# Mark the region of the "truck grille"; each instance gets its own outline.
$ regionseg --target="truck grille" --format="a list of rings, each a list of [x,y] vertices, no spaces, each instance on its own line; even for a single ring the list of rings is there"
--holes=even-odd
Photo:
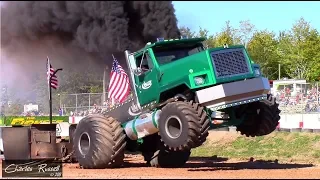
[[[248,74],[249,72],[249,66],[244,53],[242,49],[228,49],[224,50],[213,52],[211,54],[212,59],[217,80],[218,79],[228,77],[236,75]]]

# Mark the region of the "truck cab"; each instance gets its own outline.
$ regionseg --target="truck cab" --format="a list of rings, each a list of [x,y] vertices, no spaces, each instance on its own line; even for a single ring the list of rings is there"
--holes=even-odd
[[[204,38],[197,38],[185,39],[187,38],[165,40],[159,37],[156,43],[147,43],[145,47],[134,53],[130,53],[129,51],[125,51],[125,55],[127,59],[132,88],[134,91],[136,105],[139,109],[143,109],[173,97],[177,94],[186,94],[186,92],[190,92],[194,94],[198,91],[206,88],[222,84],[260,77],[262,77],[259,65],[255,64],[250,58],[244,46],[239,45],[235,46],[228,46],[206,49],[203,45]],[[262,79],[263,89],[269,88],[265,83],[266,79]]]

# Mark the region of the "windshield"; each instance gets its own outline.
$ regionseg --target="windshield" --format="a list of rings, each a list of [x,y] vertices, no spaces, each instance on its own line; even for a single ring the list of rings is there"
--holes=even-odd
[[[170,45],[155,47],[153,50],[155,56],[159,65],[163,65],[174,61],[194,54],[200,52],[204,50],[202,43],[198,43],[196,44],[178,44]]]

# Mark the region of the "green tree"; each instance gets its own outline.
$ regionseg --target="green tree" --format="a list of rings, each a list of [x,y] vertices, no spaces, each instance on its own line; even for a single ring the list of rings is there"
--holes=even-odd
[[[236,29],[236,37],[237,41],[240,41],[246,48],[249,41],[252,37],[253,35],[256,31],[255,26],[249,21],[251,20],[244,20],[246,21],[241,21],[239,22],[240,26],[239,29]]]
[[[215,42],[216,40],[213,35],[209,35],[209,31],[206,29],[204,29],[200,27],[199,31],[196,35],[196,37],[203,37],[207,39],[204,42],[204,46],[208,48],[213,48],[215,46]]]
[[[253,36],[249,42],[247,48],[251,58],[258,64],[261,66],[261,70],[264,75],[271,79],[277,79],[278,71],[278,65],[280,58],[278,50],[278,43],[275,37],[275,34],[266,30],[262,30],[264,31],[257,31]]]
[[[317,75],[318,71],[320,45],[319,44],[319,34],[317,30],[311,27],[309,22],[305,21],[304,18],[300,18],[293,26],[290,31],[281,33],[279,40],[279,48],[281,52],[281,58],[286,66],[286,71],[291,78],[296,78],[300,79],[313,80],[317,79]]]
[[[237,31],[230,25],[230,21],[226,21],[226,23],[224,27],[223,27],[221,32],[216,34],[214,38],[215,40],[215,47],[219,46],[223,46],[225,44],[231,45],[240,44],[240,40],[236,35]]]
[[[188,37],[189,38],[194,38],[195,36],[195,32],[193,32],[190,28],[183,26],[182,26],[179,28],[181,35],[184,35]]]

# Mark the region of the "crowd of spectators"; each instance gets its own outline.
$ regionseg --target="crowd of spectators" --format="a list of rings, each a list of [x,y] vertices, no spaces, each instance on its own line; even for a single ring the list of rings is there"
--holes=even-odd
[[[70,111],[69,115],[80,116],[86,116],[86,115],[95,113],[99,113],[107,111],[118,104],[118,102],[116,101],[112,103],[111,100],[107,100],[101,105],[103,106],[99,106],[96,104],[92,104],[94,105],[90,107],[92,108],[87,108],[84,110],[80,110],[73,112],[74,111]]]
[[[313,87],[309,89],[300,89],[295,92],[294,92],[292,88],[288,87],[286,87],[282,89],[275,92],[274,94],[277,98],[277,100],[279,104],[280,109],[284,111],[290,111],[293,113],[314,112],[320,112],[320,104],[319,106],[320,100],[320,91],[317,92],[317,88]]]
[[[25,116],[45,116],[45,114],[43,112],[39,111],[27,111],[29,112],[24,112],[20,115]]]

